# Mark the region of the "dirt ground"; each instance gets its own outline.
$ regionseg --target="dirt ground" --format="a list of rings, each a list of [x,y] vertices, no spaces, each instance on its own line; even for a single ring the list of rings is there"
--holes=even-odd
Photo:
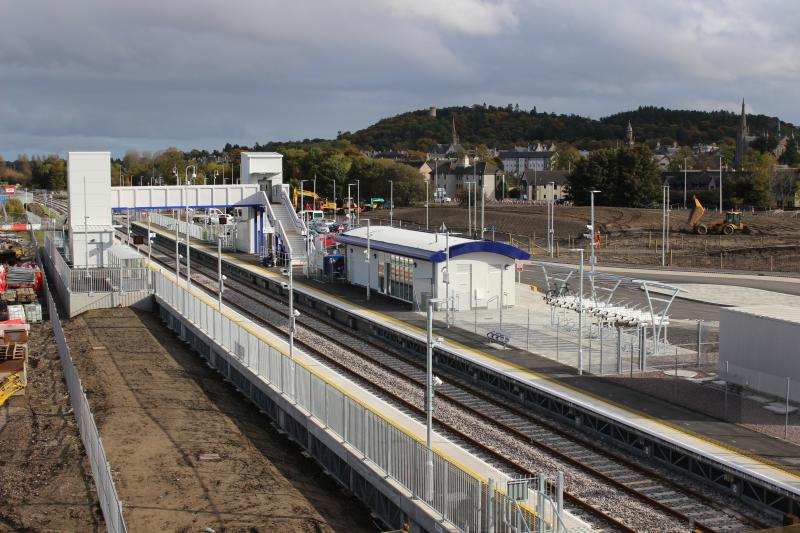
[[[376,530],[367,511],[357,500],[348,496],[309,459],[270,426],[270,422],[180,341],[154,315],[127,308],[86,312],[65,325],[69,343],[98,423],[114,473],[129,531],[201,531],[209,527],[216,531],[308,532],[329,531],[366,532]]]
[[[710,235],[702,236],[691,233],[687,224],[689,210],[673,209],[670,218],[670,246],[672,253],[668,258],[673,266],[694,268],[733,269],[785,272],[797,272],[800,264],[800,219],[788,213],[782,215],[744,214],[744,220],[751,230],[750,234],[727,236]],[[661,210],[595,207],[596,226],[602,235],[601,247],[597,252],[599,262],[609,264],[661,264]],[[494,239],[507,241],[511,238],[514,245],[527,249],[530,241],[534,256],[543,255],[546,247],[547,220],[545,207],[491,206],[484,209],[485,228],[496,228]],[[556,206],[554,221],[555,236],[561,257],[569,257],[568,248],[588,246],[588,241],[582,237],[590,220],[589,207]],[[443,222],[452,231],[468,232],[467,208],[452,206],[429,208],[428,228],[440,227]],[[394,210],[394,220],[412,229],[425,228],[425,208],[402,208]],[[364,213],[362,217],[385,223],[390,218],[387,209]],[[705,224],[721,219],[721,215],[708,211],[702,220]],[[486,237],[492,238],[491,232],[487,230]]]
[[[90,469],[71,408],[62,369],[50,323],[31,324],[29,347],[28,383],[24,396],[13,396],[0,410],[0,527],[0,531],[56,532],[99,532],[105,530]]]

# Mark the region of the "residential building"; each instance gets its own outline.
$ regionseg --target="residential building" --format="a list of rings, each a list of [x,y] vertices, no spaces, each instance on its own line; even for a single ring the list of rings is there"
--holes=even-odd
[[[520,181],[520,190],[524,200],[529,199],[535,201],[547,201],[553,199],[557,201],[566,200],[568,193],[568,183],[567,178],[569,174],[566,170],[548,170],[544,171],[532,170],[526,170]],[[550,185],[551,181],[553,184],[552,188]]]
[[[430,177],[433,187],[432,191],[443,189],[447,197],[454,199],[459,198],[467,188],[467,183],[477,182],[479,188],[483,189],[484,199],[491,200],[496,198],[495,193],[497,181],[503,172],[491,162],[470,160],[465,154],[461,159],[454,161],[428,161],[427,164],[431,166]]]
[[[534,170],[541,171],[553,169],[558,159],[558,154],[555,150],[555,145],[537,144],[534,146],[530,146],[525,149],[520,149],[524,147],[517,147],[513,150],[499,151],[499,158],[505,171],[513,175],[521,176],[527,170]]]

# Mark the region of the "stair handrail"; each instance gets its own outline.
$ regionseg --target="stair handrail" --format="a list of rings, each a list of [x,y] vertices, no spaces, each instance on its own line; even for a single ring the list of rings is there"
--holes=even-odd
[[[293,260],[292,247],[287,235],[284,229],[282,221],[277,220],[276,226],[283,246],[285,250],[287,250],[290,263]]]
[[[292,203],[287,193],[285,188],[281,190],[282,202],[286,207],[288,212],[291,220],[295,228],[301,235],[306,236],[307,232],[305,226],[298,215],[295,211]]]

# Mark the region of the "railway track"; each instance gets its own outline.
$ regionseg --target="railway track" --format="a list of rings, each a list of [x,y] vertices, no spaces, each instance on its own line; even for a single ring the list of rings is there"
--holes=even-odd
[[[620,531],[746,531],[767,526],[762,520],[743,515],[726,502],[681,485],[657,471],[610,451],[575,434],[542,417],[531,414],[487,394],[460,377],[449,375],[436,391],[437,400],[435,419],[440,429],[466,443],[481,456],[503,465],[505,471],[531,475],[543,470],[552,478],[556,470],[565,470],[567,481],[566,502],[581,515],[591,516],[591,522]],[[299,330],[294,341],[306,351],[363,382],[369,388],[392,400],[418,416],[422,414],[422,395],[425,379],[423,363],[411,355],[377,341],[363,338],[355,339],[322,314],[303,314],[297,321]],[[282,335],[286,335],[286,302],[271,292],[231,279],[226,282],[226,303]],[[193,281],[211,291],[216,291],[216,272],[194,259]],[[168,267],[173,266],[171,248],[155,244],[154,257]],[[353,354],[349,358],[341,356],[342,346],[347,346]],[[362,363],[354,364],[354,359],[368,361],[370,368],[364,368]],[[623,505],[626,499],[636,501],[638,505]]]

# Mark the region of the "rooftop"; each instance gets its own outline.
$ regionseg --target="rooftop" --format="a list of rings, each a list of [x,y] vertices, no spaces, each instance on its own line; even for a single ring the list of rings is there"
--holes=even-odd
[[[722,308],[723,311],[728,311],[740,313],[762,318],[772,319],[795,324],[800,324],[800,307],[785,305],[775,305],[765,304],[763,305],[756,305]]]
[[[447,257],[446,251],[448,243],[450,245],[450,258],[470,253],[493,253],[516,259],[524,260],[529,258],[529,254],[519,249],[503,243],[477,240],[453,236],[448,237],[443,233],[430,233],[385,226],[374,226],[369,229],[369,244],[372,249],[430,261],[436,263],[445,261]],[[368,227],[360,227],[346,232],[336,237],[337,242],[366,247]]]

